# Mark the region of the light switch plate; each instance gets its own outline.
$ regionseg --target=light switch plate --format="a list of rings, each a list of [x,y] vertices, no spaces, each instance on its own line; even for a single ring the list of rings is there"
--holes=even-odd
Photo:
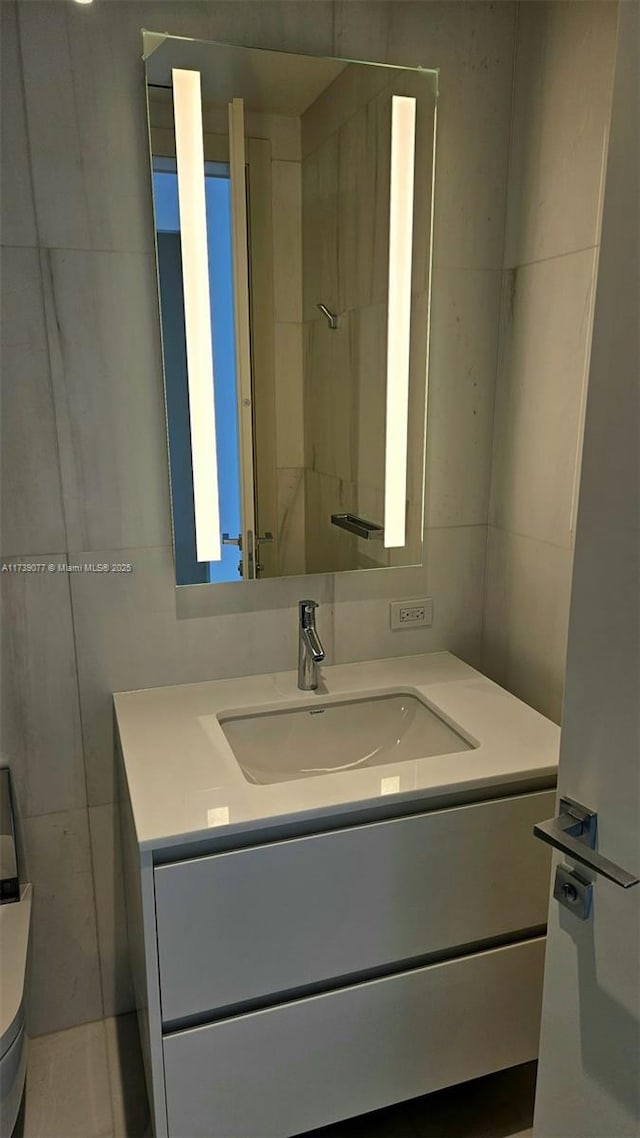
[[[433,619],[433,603],[432,598],[422,598],[416,599],[412,598],[407,600],[390,602],[390,610],[391,628],[395,630],[431,626]]]

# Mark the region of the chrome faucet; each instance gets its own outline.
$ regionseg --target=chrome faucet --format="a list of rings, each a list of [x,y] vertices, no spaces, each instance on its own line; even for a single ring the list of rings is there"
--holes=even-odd
[[[307,599],[299,602],[298,674],[298,688],[304,691],[315,690],[318,685],[318,664],[324,660],[325,654],[315,626],[315,610],[318,606],[316,601]]]

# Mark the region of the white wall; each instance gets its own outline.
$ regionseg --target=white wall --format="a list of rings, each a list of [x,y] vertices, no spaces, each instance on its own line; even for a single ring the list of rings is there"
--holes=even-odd
[[[496,400],[488,541],[483,656],[484,670],[500,683],[558,723],[561,715],[577,491],[600,225],[602,181],[610,109],[617,10],[615,2],[540,1],[519,4],[512,133],[507,203],[500,355]]]
[[[3,4],[3,230],[3,468],[2,554],[7,560],[133,562],[132,575],[4,575],[3,755],[13,768],[35,898],[30,1029],[36,1034],[126,1010],[131,1006],[121,908],[110,694],[114,690],[294,667],[297,601],[304,592],[320,600],[319,624],[329,663],[448,647],[473,663],[479,661],[515,14],[512,3],[224,0],[201,3],[102,0],[94,5],[33,1]],[[441,68],[437,178],[426,556],[425,569],[236,585],[176,599],[172,571],[167,469],[140,34],[141,26],[195,37]],[[390,633],[388,598],[433,595],[434,628]]]

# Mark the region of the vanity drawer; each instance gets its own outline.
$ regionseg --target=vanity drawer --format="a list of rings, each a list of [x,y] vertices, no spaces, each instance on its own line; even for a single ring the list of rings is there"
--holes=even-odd
[[[538,1046],[545,938],[535,939],[407,972],[166,1036],[163,1040],[169,1135],[209,1138],[283,1138],[536,1058]]]
[[[544,926],[547,917],[550,853],[532,837],[533,823],[553,814],[555,792],[545,791],[369,824],[161,866],[154,871],[162,1017],[165,1024],[196,1014],[200,1015],[257,998],[273,997],[337,978],[355,978],[376,969],[515,933]]]

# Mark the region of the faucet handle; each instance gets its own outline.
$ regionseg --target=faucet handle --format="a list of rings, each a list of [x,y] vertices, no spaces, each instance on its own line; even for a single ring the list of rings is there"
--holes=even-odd
[[[299,601],[299,615],[300,621],[303,626],[306,626],[308,622],[312,623],[314,619],[314,611],[318,606],[318,602],[311,599],[304,599]]]

